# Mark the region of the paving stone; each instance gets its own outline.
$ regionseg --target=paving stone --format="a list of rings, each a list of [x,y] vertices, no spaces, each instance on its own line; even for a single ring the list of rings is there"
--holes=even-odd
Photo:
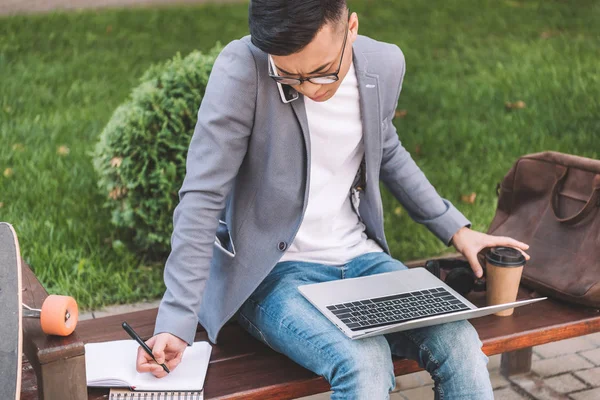
[[[545,385],[543,380],[534,374],[530,373],[528,374],[516,375],[509,378],[513,383],[533,397],[537,400],[568,400],[568,397],[555,391],[549,387]]]
[[[108,316],[113,315],[121,314],[155,308],[160,304],[160,300],[154,300],[156,301],[144,302],[130,304],[110,306],[104,308],[93,312],[94,318],[99,318]]]
[[[593,389],[576,393],[570,394],[570,397],[575,400],[596,400],[600,399],[600,388],[596,388],[594,389]]]
[[[425,371],[420,371],[418,372],[409,374],[396,377],[396,387],[395,392],[414,388],[427,385],[433,385],[433,381],[429,372]]]
[[[581,379],[585,381],[591,385],[600,387],[600,367],[596,368],[574,372],[575,375]]]
[[[561,375],[550,378],[546,378],[543,383],[548,386],[552,389],[559,393],[567,393],[587,388],[587,385],[583,383],[579,380],[569,373]]]
[[[536,346],[535,351],[543,358],[552,358],[561,355],[584,351],[592,349],[596,347],[594,344],[582,337],[576,337],[568,339]]]
[[[91,312],[86,312],[78,315],[78,320],[80,321],[92,319],[94,318],[94,314]]]
[[[497,369],[501,368],[500,367],[502,354],[497,354],[489,357],[489,361],[487,367],[489,371]]]
[[[8,14],[33,13],[53,11],[61,11],[91,8],[96,9],[108,7],[113,8],[122,8],[126,6],[131,6],[166,5],[175,1],[171,0],[48,0],[34,1],[12,0],[0,0],[0,15]],[[198,4],[210,2],[215,2],[215,0],[177,0],[176,3],[181,4]],[[228,3],[237,2],[240,0],[217,0],[221,3]]]
[[[494,399],[497,400],[526,400],[526,397],[523,396],[515,391],[510,387],[506,387],[508,388],[498,389],[500,390],[494,390]]]
[[[596,332],[596,333],[589,334],[585,336],[583,336],[585,339],[593,343],[597,346],[600,346],[600,332]]]
[[[532,362],[532,371],[543,377],[557,375],[566,372],[592,368],[594,366],[589,361],[577,354],[571,354],[549,359],[544,359]]]
[[[401,398],[408,400],[430,400],[434,398],[433,385],[429,385],[402,391],[395,393],[397,395],[401,396]]]
[[[598,348],[593,350],[581,352],[580,354],[588,360],[594,363],[595,365],[600,366],[600,348]]]
[[[495,371],[490,371],[490,378],[492,386],[494,390],[505,386],[510,385],[510,382],[501,374],[499,370],[493,370]]]

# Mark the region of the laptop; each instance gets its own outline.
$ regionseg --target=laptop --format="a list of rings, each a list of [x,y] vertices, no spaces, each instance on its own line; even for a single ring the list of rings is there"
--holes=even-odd
[[[523,300],[504,304],[478,308],[422,266],[410,269],[367,276],[298,286],[302,295],[347,336],[352,339],[360,339],[389,333],[489,315],[503,310],[530,304],[547,299],[546,297]]]

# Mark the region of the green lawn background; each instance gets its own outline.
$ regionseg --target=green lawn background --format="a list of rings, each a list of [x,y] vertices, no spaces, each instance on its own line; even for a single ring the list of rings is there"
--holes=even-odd
[[[147,66],[196,49],[207,50],[218,40],[224,43],[247,34],[247,4],[230,5],[92,11],[0,18],[0,220],[11,222],[19,234],[23,255],[50,292],[74,295],[84,309],[155,298],[163,294],[162,263],[152,263],[132,253],[121,244],[110,223],[110,212],[102,207],[103,195],[99,194],[90,155],[100,133],[115,108],[124,101]],[[400,45],[406,56],[407,70],[399,106],[407,115],[395,120],[402,141],[440,193],[460,208],[473,221],[475,229],[485,231],[493,216],[496,201],[495,187],[519,155],[547,149],[600,158],[600,2],[461,0],[443,2],[381,1],[350,1],[350,7],[359,14],[360,33]],[[436,255],[449,250],[424,228],[412,222],[401,207],[386,193],[384,200],[387,234],[393,255],[402,260]],[[507,112],[504,103],[521,100],[527,107]],[[473,205],[460,199],[472,193],[477,193]]]

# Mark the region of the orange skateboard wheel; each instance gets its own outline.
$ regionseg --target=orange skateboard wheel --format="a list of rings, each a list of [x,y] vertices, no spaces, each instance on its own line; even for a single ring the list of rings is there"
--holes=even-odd
[[[44,333],[53,335],[64,336],[70,335],[74,330],[78,321],[78,307],[75,299],[69,296],[49,295],[42,305],[40,317],[41,326]]]

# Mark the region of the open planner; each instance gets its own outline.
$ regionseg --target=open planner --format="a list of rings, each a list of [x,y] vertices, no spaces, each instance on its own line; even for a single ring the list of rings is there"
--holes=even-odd
[[[108,399],[123,400],[203,400],[203,387],[212,349],[209,343],[204,341],[194,343],[184,351],[180,364],[164,378],[156,378],[150,373],[137,373],[136,367],[137,350],[139,346],[134,340],[121,340],[99,343],[85,344],[85,357],[87,385],[94,387],[109,387],[122,389],[112,389]]]

